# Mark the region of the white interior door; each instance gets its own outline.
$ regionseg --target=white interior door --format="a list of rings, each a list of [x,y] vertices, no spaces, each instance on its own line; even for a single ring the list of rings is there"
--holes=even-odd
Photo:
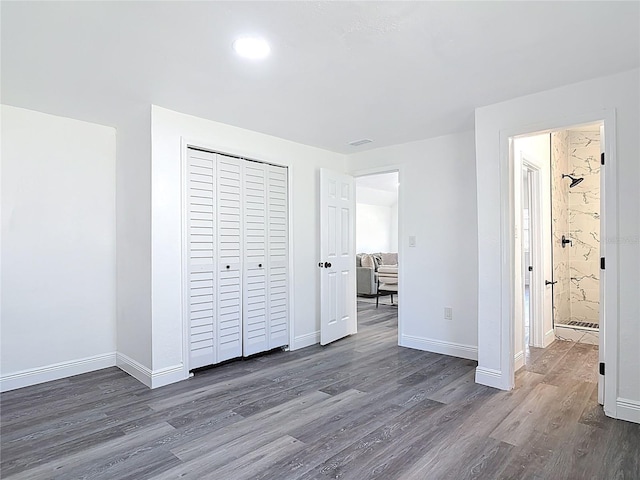
[[[214,311],[216,283],[214,238],[215,232],[215,154],[189,148],[187,164],[187,187],[188,191],[186,196],[188,249],[187,255],[188,271],[188,284],[187,289],[189,324],[189,368],[192,369],[216,363],[214,335]]]
[[[535,326],[538,328],[538,347],[545,348],[555,340],[553,302],[553,290],[554,284],[549,282],[555,282],[553,263],[552,222],[551,193],[550,166],[550,159],[545,163],[544,168],[540,168],[536,177],[534,195],[535,203],[532,207],[532,212],[536,218],[532,227],[537,233],[539,246],[537,248],[542,265],[542,275],[536,277],[537,299],[537,305],[541,310],[542,323]]]
[[[321,242],[319,266],[321,270],[321,344],[324,345],[357,332],[356,306],[355,257],[355,185],[353,177],[325,169],[320,169],[320,222]]]
[[[554,337],[553,332],[553,285],[548,285],[546,280],[553,281],[553,267],[552,254],[553,246],[551,234],[550,202],[546,200],[547,189],[543,185],[548,182],[546,172],[532,166],[529,169],[529,185],[530,245],[530,264],[533,268],[530,278],[530,345],[543,348],[553,341]]]
[[[242,168],[241,160],[217,154],[217,222],[218,270],[217,333],[217,363],[233,358],[242,356],[242,226],[242,182],[241,178]]]

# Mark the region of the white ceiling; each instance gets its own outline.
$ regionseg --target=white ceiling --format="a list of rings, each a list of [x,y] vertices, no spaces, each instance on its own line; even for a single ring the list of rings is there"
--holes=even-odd
[[[640,66],[640,2],[135,2],[1,2],[2,103],[119,127],[126,124],[131,111],[142,112],[152,104],[339,152],[349,153],[473,128],[474,107]],[[263,35],[271,44],[272,54],[266,61],[252,62],[236,57],[230,45],[237,36],[248,33]],[[347,146],[347,142],[369,137],[375,142],[359,147]]]
[[[356,183],[356,187],[364,187],[396,193],[398,189],[398,172],[369,175],[356,177],[355,181]]]
[[[385,206],[389,207],[398,202],[398,172],[387,173],[361,176],[355,178],[356,190],[356,202],[372,205]]]

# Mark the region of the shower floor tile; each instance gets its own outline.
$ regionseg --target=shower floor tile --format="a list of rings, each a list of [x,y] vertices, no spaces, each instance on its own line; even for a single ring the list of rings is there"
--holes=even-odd
[[[579,327],[592,329],[597,330],[599,330],[599,325],[598,323],[588,322],[582,321],[572,320],[565,324],[574,327]]]

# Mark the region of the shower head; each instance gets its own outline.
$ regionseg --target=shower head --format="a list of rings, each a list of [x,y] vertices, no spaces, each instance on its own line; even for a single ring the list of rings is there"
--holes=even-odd
[[[563,178],[567,177],[571,179],[571,183],[569,187],[569,188],[573,188],[574,187],[584,180],[584,178],[582,177],[578,178],[574,178],[573,176],[566,174],[562,174],[562,178]]]

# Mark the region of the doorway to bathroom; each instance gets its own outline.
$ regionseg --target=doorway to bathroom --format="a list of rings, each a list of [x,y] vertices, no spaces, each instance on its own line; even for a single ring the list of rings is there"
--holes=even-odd
[[[595,384],[599,384],[598,370],[602,312],[601,266],[601,174],[604,157],[604,130],[601,121],[537,134],[531,134],[512,138],[514,167],[515,255],[515,278],[521,279],[516,284],[514,338],[514,371],[523,368],[537,370],[535,363],[541,349],[548,347],[558,351],[559,361],[574,362],[576,371]],[[598,397],[602,404],[602,389],[600,385]]]

